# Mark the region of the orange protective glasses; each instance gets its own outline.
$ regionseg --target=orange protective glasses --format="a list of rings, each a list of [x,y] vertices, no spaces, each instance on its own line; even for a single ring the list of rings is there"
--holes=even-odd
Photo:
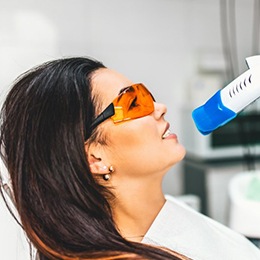
[[[148,90],[142,83],[138,83],[127,87],[122,90],[116,99],[114,99],[112,103],[99,115],[97,117],[92,123],[91,127],[93,129],[106,120],[106,119],[111,118],[115,124],[116,123],[125,121],[142,117],[151,114],[154,110],[154,103],[155,101],[152,95]]]

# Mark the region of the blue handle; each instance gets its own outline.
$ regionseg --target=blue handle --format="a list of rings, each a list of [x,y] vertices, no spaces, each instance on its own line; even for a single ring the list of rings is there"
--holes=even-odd
[[[223,105],[220,94],[220,90],[214,94],[205,104],[193,110],[192,115],[193,119],[198,130],[204,135],[210,134],[212,131],[225,124],[231,120],[238,114]]]

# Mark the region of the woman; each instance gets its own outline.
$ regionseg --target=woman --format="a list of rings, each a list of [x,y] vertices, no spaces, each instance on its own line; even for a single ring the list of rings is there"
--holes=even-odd
[[[143,184],[149,173],[151,180],[159,177],[176,159],[155,165],[152,172],[145,169],[144,164],[150,164],[151,158],[163,159],[159,152],[162,136],[168,124],[161,118],[166,109],[164,105],[158,105],[157,118],[161,117],[159,127],[151,117],[154,104],[152,97],[141,84],[129,90],[124,88],[133,83],[117,73],[107,69],[99,62],[84,58],[69,58],[47,63],[25,74],[16,81],[5,102],[2,115],[1,142],[3,150],[3,158],[10,174],[16,206],[24,229],[30,240],[39,251],[40,259],[185,259],[177,254],[131,241],[139,241],[149,225],[141,222],[138,226],[133,214],[143,199],[138,194],[144,193]],[[134,100],[119,100],[126,106],[133,106],[133,116],[130,107],[126,117],[143,117],[138,120],[129,120],[125,117],[122,122],[115,123],[111,120],[106,120],[98,125],[96,117],[120,92],[129,92],[130,98],[138,93],[141,102],[149,101],[149,107],[142,109],[137,108]],[[156,148],[151,142],[156,134],[161,134]],[[158,196],[157,201],[149,201],[157,204],[161,207],[165,199]],[[179,158],[183,157],[185,151],[179,146]],[[156,176],[156,169],[162,165],[164,169]],[[166,144],[165,157],[172,147]],[[155,217],[155,211],[148,214],[150,220]],[[152,128],[149,140],[146,132]],[[158,152],[152,152],[151,148],[155,148]],[[123,99],[128,96],[120,95]],[[137,198],[136,203],[132,203]]]
[[[176,135],[169,131],[169,124],[164,118],[166,111],[165,105],[156,102],[151,94],[142,83],[135,84],[121,74],[107,68],[100,62],[86,58],[68,58],[49,62],[28,72],[17,80],[7,97],[2,110],[1,143],[2,157],[10,174],[14,199],[24,229],[29,239],[38,250],[39,259],[211,259],[207,252],[214,249],[215,244],[221,247],[229,240],[227,247],[231,245],[243,256],[243,251],[248,251],[245,259],[260,259],[260,255],[257,249],[242,237],[225,230],[222,236],[224,243],[215,240],[219,239],[218,233],[223,228],[209,222],[200,215],[175,202],[166,201],[161,186],[163,177],[170,168],[185,157],[185,149],[178,143]],[[160,225],[176,234],[176,230],[181,233],[178,222],[170,229],[172,224],[164,215],[173,210],[173,215],[193,215],[196,221],[205,222],[207,237],[202,239],[199,250],[185,241],[179,243],[176,236],[168,236],[164,242],[162,238],[165,234],[156,231]],[[213,244],[209,250],[202,247],[211,235]],[[185,224],[193,231],[195,227],[189,222]],[[234,254],[227,249],[227,259]],[[208,230],[208,225],[216,230]]]

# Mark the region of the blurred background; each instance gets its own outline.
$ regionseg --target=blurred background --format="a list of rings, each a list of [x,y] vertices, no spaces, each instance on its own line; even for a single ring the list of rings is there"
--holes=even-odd
[[[157,100],[167,105],[168,109],[166,119],[170,122],[172,132],[177,133],[180,142],[187,147],[187,155],[184,161],[173,168],[167,175],[163,184],[165,193],[183,198],[198,210],[225,224],[230,226],[231,193],[230,182],[239,173],[257,171],[260,139],[260,124],[258,124],[260,110],[258,102],[251,105],[236,120],[208,136],[202,136],[195,128],[191,115],[192,110],[206,101],[209,97],[247,69],[245,58],[259,53],[260,1],[256,0],[98,0],[47,0],[43,1],[31,0],[0,0],[0,96],[2,101],[14,79],[20,74],[39,63],[61,57],[80,56],[90,56],[102,61],[105,65],[122,73],[135,82],[142,82],[149,87]]]

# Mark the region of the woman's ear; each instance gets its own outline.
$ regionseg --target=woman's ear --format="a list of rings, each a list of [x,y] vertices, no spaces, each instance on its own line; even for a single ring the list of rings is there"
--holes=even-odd
[[[104,161],[102,158],[102,153],[100,149],[102,148],[97,145],[89,145],[85,144],[85,148],[87,159],[89,164],[90,170],[92,174],[101,174],[103,175],[109,172],[108,168],[104,162]]]
[[[103,162],[101,158],[96,158],[95,155],[91,154],[89,156],[88,154],[88,159],[90,170],[92,174],[105,174],[109,172],[108,168]]]

